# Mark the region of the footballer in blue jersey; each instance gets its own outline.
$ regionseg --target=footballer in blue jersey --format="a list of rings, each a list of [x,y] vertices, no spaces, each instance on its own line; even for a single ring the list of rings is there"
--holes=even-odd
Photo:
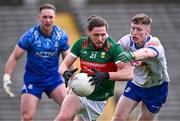
[[[25,85],[23,86],[22,93],[30,93],[27,91],[29,91],[39,98],[41,98],[42,92],[44,91],[49,95],[59,84],[63,83],[63,82],[62,78],[58,72],[58,69],[60,52],[67,51],[65,50],[69,49],[69,45],[67,44],[68,38],[67,34],[61,29],[58,27],[54,25],[52,28],[52,35],[48,36],[46,36],[42,34],[40,29],[40,25],[37,25],[26,32],[20,39],[18,43],[18,46],[23,49],[27,51],[27,60],[25,70],[24,79]],[[33,89],[34,84],[35,84],[38,83],[38,86],[42,86],[44,88],[47,86],[52,85],[49,87],[45,90],[43,89],[40,91]],[[27,88],[32,86],[32,89]]]
[[[17,61],[26,51],[27,53],[26,64],[25,68],[24,79],[24,84],[22,88],[21,103],[21,112],[23,121],[27,121],[34,120],[34,118],[38,103],[41,98],[42,94],[45,93],[51,98],[60,106],[64,98],[67,93],[67,89],[61,76],[58,71],[60,54],[62,55],[63,60],[69,52],[70,47],[68,43],[68,37],[64,30],[55,25],[54,26],[56,8],[50,4],[43,4],[39,9],[39,19],[40,23],[26,31],[24,35],[22,35],[8,60],[5,68],[5,72],[3,80],[3,85],[5,90],[9,96],[13,97],[14,95],[10,89],[11,82],[10,78],[12,73],[14,70]]]
[[[47,83],[52,83],[52,78],[58,78],[55,80],[59,80],[62,84],[62,79],[58,72],[59,57],[60,53],[60,52],[65,51],[68,49],[69,49],[69,45],[67,43],[68,39],[67,35],[63,30],[58,27],[54,25],[52,31],[52,35],[50,36],[45,36],[41,33],[39,24],[26,32],[20,39],[18,43],[18,46],[23,49],[27,51],[27,56],[26,69],[24,77],[25,82],[30,83],[34,83],[38,82],[40,85],[40,83],[44,83],[49,84]]]

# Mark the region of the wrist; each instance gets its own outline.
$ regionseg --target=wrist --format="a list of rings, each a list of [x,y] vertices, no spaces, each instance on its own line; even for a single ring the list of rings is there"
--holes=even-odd
[[[110,78],[110,76],[109,72],[106,72],[106,77],[109,81]]]
[[[3,81],[10,80],[11,76],[8,74],[4,74],[3,79]]]
[[[133,60],[135,60],[135,54],[132,52],[130,52],[131,55]]]
[[[63,70],[63,76],[67,71],[66,69],[64,72]]]

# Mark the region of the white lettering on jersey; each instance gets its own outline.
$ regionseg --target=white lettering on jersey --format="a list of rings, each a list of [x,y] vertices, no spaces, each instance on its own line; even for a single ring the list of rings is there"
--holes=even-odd
[[[59,53],[56,52],[36,52],[35,54],[40,57],[45,58],[55,56]]]

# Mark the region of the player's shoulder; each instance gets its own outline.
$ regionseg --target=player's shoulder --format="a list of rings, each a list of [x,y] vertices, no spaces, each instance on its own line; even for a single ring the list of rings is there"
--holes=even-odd
[[[53,30],[56,31],[60,32],[64,32],[64,30],[58,26],[57,25],[53,25]]]
[[[127,34],[125,35],[120,39],[129,39],[130,40],[131,38],[131,34]]]
[[[131,39],[131,34],[127,34],[123,36],[118,40],[118,44],[129,43],[130,43]]]
[[[79,37],[81,38],[77,39],[73,45],[73,46],[71,50],[72,53],[76,53],[76,54],[80,52],[80,50],[88,48],[88,37]]]
[[[147,39],[148,44],[150,42],[161,43],[159,38],[151,35],[149,35]]]
[[[159,38],[155,36],[149,35],[149,37],[151,41],[155,41],[159,42],[161,40]]]
[[[56,25],[54,25],[53,28],[53,32],[55,32],[57,34],[62,35],[60,36],[65,35],[66,35],[66,34],[65,30],[64,30],[58,26]]]
[[[118,49],[122,49],[122,46],[117,43],[117,41],[116,41],[110,37],[107,38],[107,43],[105,49],[107,52],[108,50],[114,52],[114,50]]]
[[[57,35],[56,36],[56,39],[60,38],[58,39],[68,40],[68,36],[66,32],[64,31],[66,30],[64,30],[58,26],[57,25],[53,25],[53,34]]]
[[[147,37],[147,40],[145,46],[161,46],[162,45],[158,37],[157,37],[150,35]]]
[[[132,37],[131,38],[131,34],[127,34],[123,36],[123,38],[122,36],[120,40],[125,41],[131,41]]]
[[[76,47],[80,48],[83,47],[84,48],[88,46],[88,37],[80,37],[80,38],[76,40],[73,46],[74,47],[78,48]]]
[[[31,27],[26,30],[26,33],[33,33],[36,29],[37,31],[38,26],[36,25],[32,27]]]
[[[115,41],[112,37],[111,37],[108,35],[107,36],[106,40],[108,45],[109,44],[112,46],[117,45],[118,44],[116,39]]]
[[[33,38],[35,36],[39,36],[40,33],[38,29],[40,29],[38,27],[40,26],[36,25],[35,26],[28,28],[23,35],[24,38],[25,36]]]
[[[88,42],[88,37],[86,36],[82,36],[84,37],[80,37],[76,42],[78,42],[80,44],[81,43]]]

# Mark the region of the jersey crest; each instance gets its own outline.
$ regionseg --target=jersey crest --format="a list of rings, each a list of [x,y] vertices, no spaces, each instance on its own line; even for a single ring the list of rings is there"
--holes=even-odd
[[[152,41],[153,42],[150,42],[146,45],[149,46],[158,46],[160,45],[156,42]]]

